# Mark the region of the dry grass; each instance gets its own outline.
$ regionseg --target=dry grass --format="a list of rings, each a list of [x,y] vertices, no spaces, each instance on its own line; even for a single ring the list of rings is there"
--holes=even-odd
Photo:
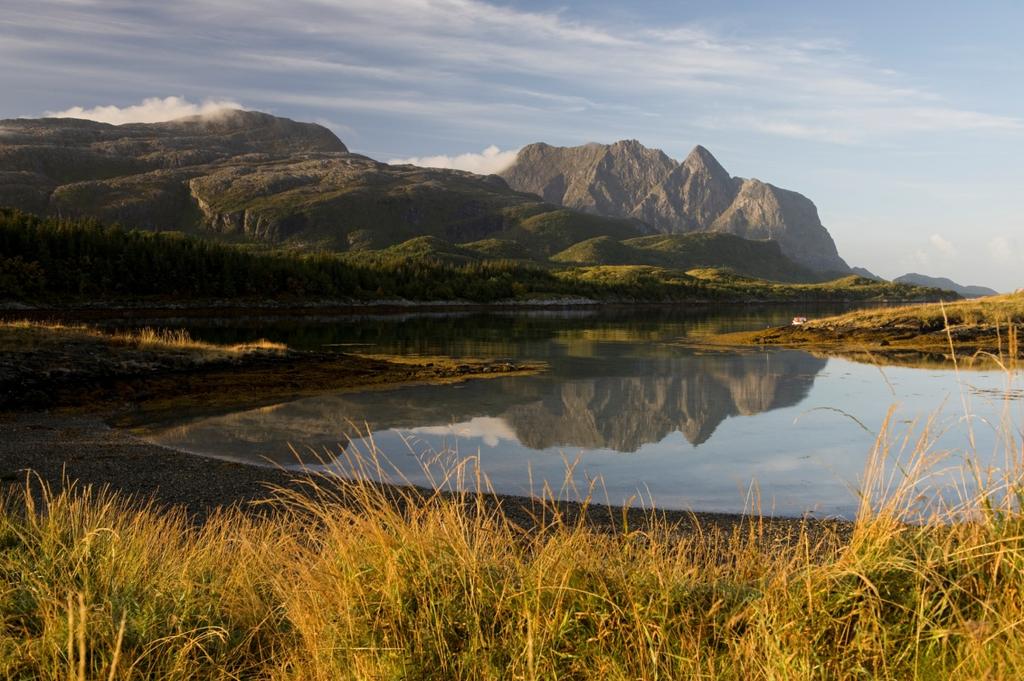
[[[195,350],[209,353],[242,354],[254,351],[270,351],[283,352],[288,349],[284,344],[262,339],[247,343],[228,345],[210,343],[193,339],[186,329],[156,329],[147,327],[140,329],[117,333],[112,336],[115,341],[135,347],[164,349]]]
[[[319,479],[304,493],[280,492],[280,511],[261,520],[229,509],[198,528],[183,518],[87,488],[49,494],[37,505],[26,492],[6,498],[0,518],[0,677],[16,679],[394,679],[617,679],[1020,678],[1024,673],[1024,524],[1020,430],[1004,423],[1006,467],[995,478],[965,466],[959,495],[940,503],[927,493],[947,459],[934,445],[935,424],[926,421],[909,433],[882,432],[865,471],[860,513],[848,541],[808,530],[780,546],[755,518],[732,530],[680,535],[654,518],[643,529],[607,534],[561,517],[554,505],[537,501],[537,530],[525,531],[494,510],[481,493],[423,498],[410,491],[399,497],[362,479],[383,474],[376,457],[349,462],[354,480]],[[487,490],[487,484],[465,463],[437,482],[441,485]]]
[[[948,303],[933,303],[881,308],[857,311],[835,317],[808,322],[807,327],[848,328],[862,327],[873,328],[905,328],[917,330],[928,329],[943,329],[948,326],[969,325],[1007,326],[1024,324],[1024,292],[1014,293]]]
[[[92,343],[111,347],[115,346],[157,353],[188,353],[209,358],[216,358],[241,355],[256,351],[280,353],[287,351],[287,346],[264,339],[249,343],[229,345],[210,343],[193,339],[187,330],[146,328],[110,333],[91,326],[22,320],[0,322],[0,349],[11,351],[34,349],[47,345],[61,345],[69,342]]]
[[[944,362],[948,364],[958,359],[963,367],[978,368],[998,367],[1013,370],[1024,357],[1019,339],[1024,330],[1024,292],[951,303],[922,304],[865,310],[810,321],[800,326],[784,326],[765,330],[710,334],[700,339],[702,344],[724,346],[772,346],[796,348],[880,363],[912,364],[916,355],[927,362]]]

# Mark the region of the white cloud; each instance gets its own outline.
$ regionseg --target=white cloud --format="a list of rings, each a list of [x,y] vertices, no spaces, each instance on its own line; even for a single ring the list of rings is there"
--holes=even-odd
[[[389,164],[408,164],[426,167],[454,169],[463,170],[481,174],[490,174],[497,173],[505,169],[513,163],[519,150],[517,149],[503,151],[494,145],[486,147],[481,153],[466,153],[453,156],[441,155],[390,160]]]
[[[495,447],[502,441],[518,442],[518,437],[514,430],[503,418],[493,417],[474,417],[470,421],[444,426],[419,427],[411,429],[412,433],[429,435],[454,436],[458,438],[480,438],[488,447]]]
[[[948,240],[938,234],[932,234],[929,238],[929,242],[934,249],[944,256],[949,257],[954,257],[957,252],[953,244]]]
[[[230,100],[205,100],[198,105],[181,97],[169,96],[164,98],[154,97],[144,99],[141,103],[122,107],[114,105],[97,106],[88,109],[78,106],[60,111],[48,111],[45,115],[51,117],[64,117],[85,119],[118,125],[125,123],[148,123],[161,122],[194,115],[212,116],[229,109],[239,109],[243,107],[238,103]]]
[[[165,83],[160,92],[175,92],[198,84],[260,106],[318,109],[309,115],[345,120],[331,111],[444,123],[476,130],[538,131],[525,140],[578,137],[611,141],[615,136],[637,136],[637,125],[660,137],[694,125],[845,144],[910,133],[984,131],[996,134],[1022,130],[1022,120],[1014,111],[977,111],[929,91],[908,77],[853,51],[839,40],[736,33],[691,23],[649,27],[600,21],[598,11],[576,20],[568,10],[523,11],[507,4],[467,0],[280,0],[158,3],[141,13],[116,11],[120,3],[93,3],[88,11],[71,12],[58,0],[10,0],[0,30],[0,58],[15,72],[72,85],[93,80],[136,92],[148,82]],[[126,41],[140,36],[146,48],[135,60],[116,59],[134,46]],[[211,25],[226,31],[224,39],[207,39]],[[638,116],[661,116],[654,125],[639,121]],[[102,28],[116,33],[98,40]],[[229,40],[236,33],[247,40]]]
[[[72,11],[53,0],[10,0],[5,23],[0,26],[0,56],[23,72],[57,79],[89,66],[90,77],[123,83],[140,76],[168,83],[188,82],[225,73],[243,73],[232,93],[253,102],[277,102],[288,96],[323,95],[322,108],[348,112],[368,111],[418,120],[433,119],[460,126],[531,129],[566,135],[579,131],[580,116],[587,115],[587,135],[627,133],[639,115],[691,120],[698,125],[845,144],[911,133],[957,132],[1022,133],[1024,120],[1016,114],[970,108],[915,85],[906,75],[869,60],[835,39],[804,40],[783,36],[746,37],[691,23],[646,28],[575,18],[566,10],[531,11],[479,0],[267,0],[258,2],[185,0],[155,5],[148,12]],[[209,26],[221,27],[261,46],[258,55],[227,40],[206,40]],[[109,43],[144,39],[146,48],[137,61],[109,63],[134,45]],[[96,107],[101,120],[121,116],[117,107]],[[17,39],[41,31],[53,37],[47,42]],[[167,64],[177,65],[177,80],[169,80]],[[636,106],[632,115],[621,108],[626,102]],[[273,88],[261,87],[272,78],[279,84]]]

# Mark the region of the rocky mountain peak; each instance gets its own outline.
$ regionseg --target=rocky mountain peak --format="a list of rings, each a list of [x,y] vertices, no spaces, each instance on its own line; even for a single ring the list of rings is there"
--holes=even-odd
[[[731,176],[711,153],[711,152],[701,145],[696,145],[691,151],[683,162],[682,165],[688,169],[691,173],[703,173],[709,175],[717,182],[727,182],[731,180]]]
[[[814,204],[804,197],[756,180],[734,179],[706,148],[697,144],[681,164],[657,149],[647,148],[636,140],[622,140],[606,146],[589,144],[579,147],[554,147],[531,145],[522,150],[513,165],[501,174],[513,189],[538,194],[548,201],[597,214],[638,219],[654,231],[671,234],[714,231],[730,232],[746,238],[776,240],[785,254],[800,263],[817,270],[843,272],[849,271],[827,231],[821,224]]]

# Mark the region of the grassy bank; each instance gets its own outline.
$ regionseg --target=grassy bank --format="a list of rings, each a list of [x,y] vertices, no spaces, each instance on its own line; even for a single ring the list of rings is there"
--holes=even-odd
[[[553,505],[537,502],[535,529],[524,531],[475,494],[452,497],[392,494],[367,483],[325,480],[303,493],[282,493],[277,511],[262,518],[228,510],[197,527],[182,518],[89,490],[69,490],[36,503],[23,493],[6,497],[0,515],[0,676],[16,679],[227,678],[312,679],[365,678],[481,679],[832,678],[1019,678],[1024,671],[1024,518],[1019,510],[1018,471],[958,508],[921,506],[919,486],[941,462],[924,425],[902,483],[887,476],[886,458],[900,438],[883,434],[868,466],[859,517],[846,539],[807,528],[780,542],[755,519],[731,529],[681,535],[655,518],[638,528],[608,533],[562,518]],[[1019,435],[1010,436],[1007,451],[1020,453]],[[473,477],[465,467],[452,475]]]
[[[1024,292],[956,302],[924,304],[856,311],[837,316],[810,320],[803,325],[718,335],[704,339],[709,343],[723,345],[768,345],[803,349],[831,354],[908,361],[916,356],[950,362],[955,355],[963,365],[978,361],[989,365],[1014,363],[1024,356],[1018,339],[1024,331]]]
[[[542,368],[538,363],[530,363],[438,357],[413,358],[357,355],[348,353],[298,351],[266,340],[230,345],[199,342],[182,330],[143,329],[110,334],[90,326],[21,321],[0,322],[0,409],[22,409],[36,407],[84,407],[95,411],[130,402],[134,415],[209,410],[252,407],[329,391],[422,382],[450,382],[474,378],[535,372]]]

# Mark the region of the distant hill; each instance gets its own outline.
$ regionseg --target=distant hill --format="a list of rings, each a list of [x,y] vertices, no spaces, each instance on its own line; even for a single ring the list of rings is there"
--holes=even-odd
[[[867,269],[862,267],[855,267],[857,266],[849,268],[852,273],[865,278],[870,279],[877,281],[885,281],[885,279],[873,273]]]
[[[709,232],[727,233],[753,240],[777,241],[786,257],[813,270],[849,273],[850,269],[839,255],[831,237],[821,223],[814,204],[804,196],[757,180],[731,177],[706,148],[697,145],[682,163],[630,139],[607,145],[593,143],[575,147],[556,147],[542,143],[527,145],[519,153],[513,165],[500,174],[512,188],[537,195],[549,202],[598,215],[637,219],[656,232],[666,234]]]
[[[425,301],[522,302],[580,300],[618,302],[801,301],[934,300],[939,291],[901,284],[879,283],[853,277],[822,283],[777,283],[714,268],[683,270],[645,265],[570,265],[483,259],[470,246],[454,246],[436,237],[418,237],[381,250],[338,253],[304,253],[289,249],[258,249],[249,244],[227,244],[180,234],[123,229],[90,219],[44,218],[0,207],[0,302],[65,306],[111,302],[151,305],[207,304],[210,300],[262,305],[274,300],[296,305],[319,301],[347,304],[356,301]]]
[[[999,294],[996,290],[982,286],[965,286],[943,277],[933,277],[917,273],[909,273],[892,280],[895,282],[940,289],[954,292],[966,298],[975,298]]]

